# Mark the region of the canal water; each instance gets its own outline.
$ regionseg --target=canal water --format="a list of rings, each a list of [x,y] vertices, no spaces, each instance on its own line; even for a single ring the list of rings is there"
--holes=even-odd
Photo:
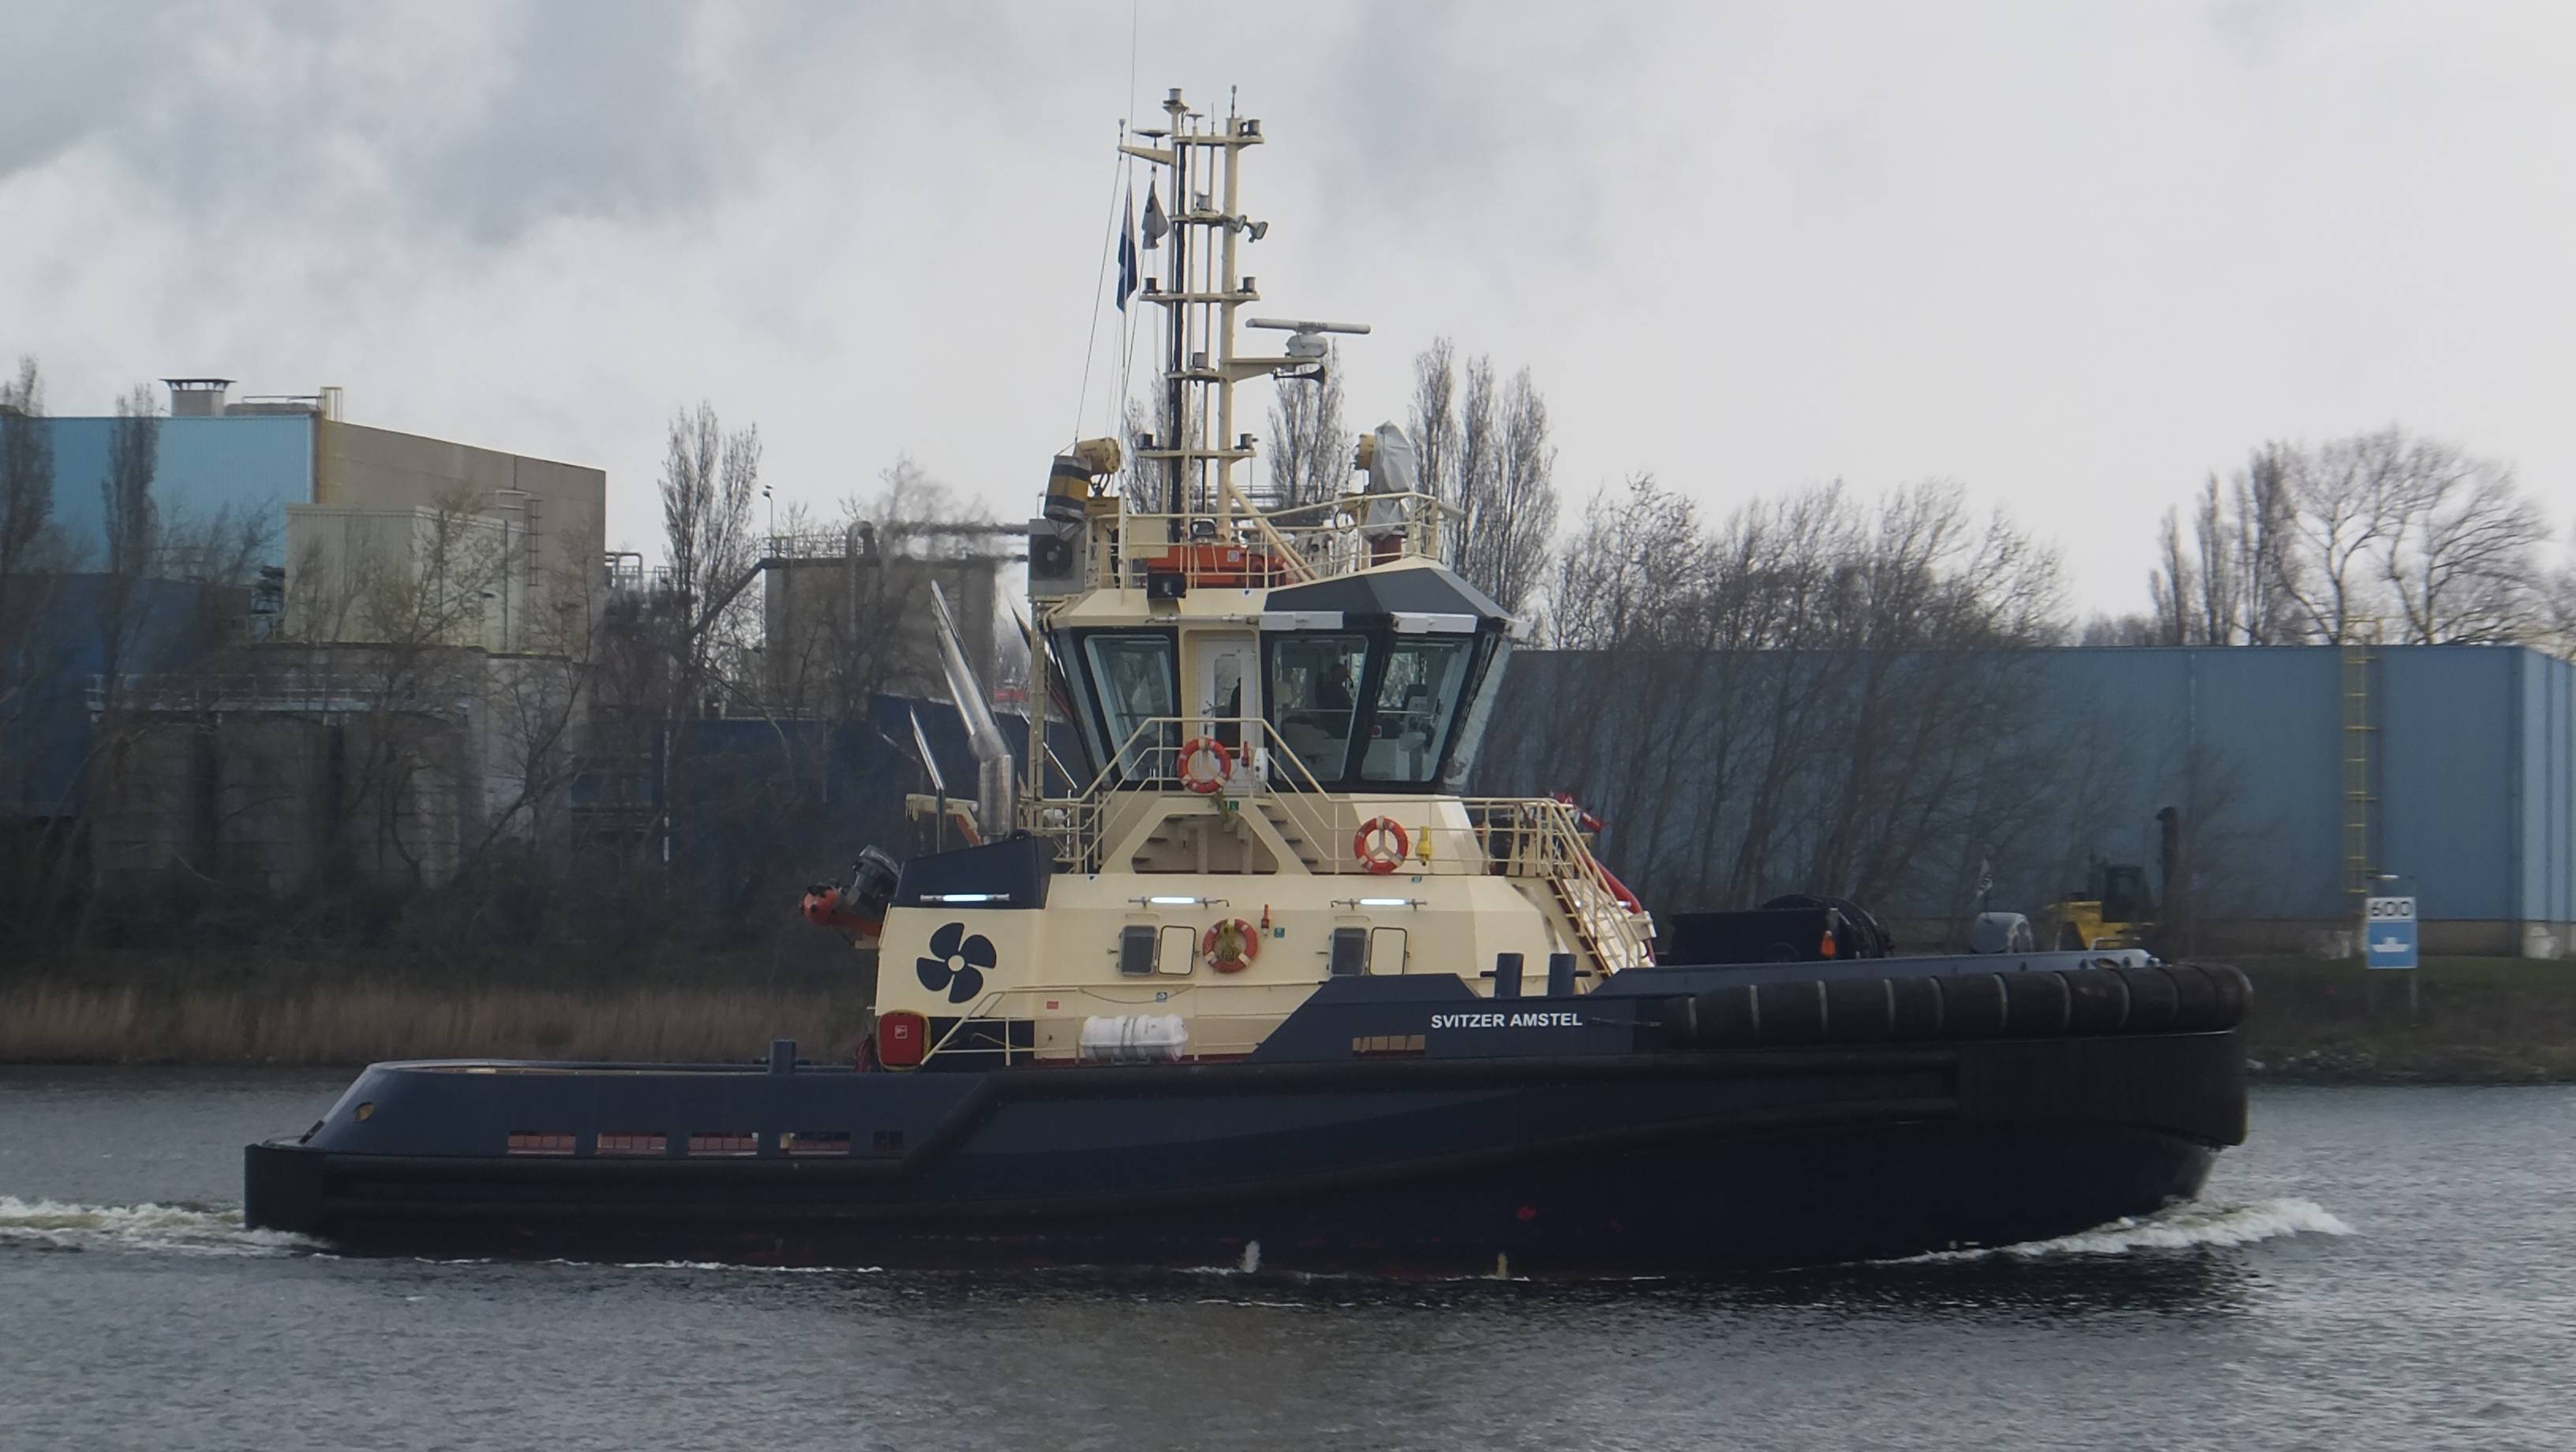
[[[2576,1089],[2280,1088],[2257,1090],[2252,1143],[2226,1156],[2203,1202],[2146,1221],[2009,1251],[1721,1282],[1416,1282],[1097,1270],[1001,1275],[344,1259],[238,1226],[239,1146],[318,1118],[345,1075],[0,1070],[0,1449],[585,1448],[1552,1448],[2567,1448],[2576,1444]]]

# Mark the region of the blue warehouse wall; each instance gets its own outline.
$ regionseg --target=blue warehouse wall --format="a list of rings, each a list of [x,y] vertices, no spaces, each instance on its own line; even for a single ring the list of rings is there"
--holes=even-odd
[[[2377,868],[2414,877],[2427,919],[2501,920],[2519,917],[2518,904],[2527,896],[2515,879],[2514,822],[2517,816],[2515,722],[2518,668],[2532,653],[2505,648],[2401,647],[2382,650],[2374,684],[2379,734]]]
[[[94,574],[17,581],[9,613],[26,621],[21,637],[0,643],[0,647],[0,817],[52,816],[76,811],[95,735],[87,696],[93,679],[114,662],[120,675],[182,670],[201,657],[219,618],[238,618],[240,596],[181,582],[144,580],[120,583]],[[113,629],[121,603],[125,625]]]
[[[269,535],[268,550],[259,563],[284,565],[284,505],[310,502],[313,495],[314,419],[301,414],[161,419],[152,497],[165,523],[203,526],[218,520],[261,520]],[[116,418],[62,417],[47,420],[55,453],[54,521],[81,555],[80,564],[95,569],[104,549],[102,482],[107,475]]]
[[[2191,837],[2194,901],[2207,919],[2330,926],[2347,918],[2347,657],[2330,647],[2221,648],[2074,648],[2038,651],[2012,679],[2020,729],[2058,744],[2020,809],[2032,828],[1994,864],[1996,906],[2030,908],[2071,886],[2085,857],[2152,864],[2159,858],[2158,808],[2183,807]],[[2506,952],[2522,945],[2513,924],[2576,923],[2576,666],[2522,647],[2383,647],[2367,671],[2366,719],[2374,725],[2369,865],[2414,878],[2428,921],[2462,924],[2461,947]],[[1692,718],[1712,710],[1700,678],[1759,693],[1777,689],[1764,670],[1695,674],[1685,663],[1593,662],[1541,651],[1513,668],[1501,719],[1543,723],[1552,711],[1583,722],[1650,708],[1676,746],[1696,739]],[[1493,790],[1521,791],[1586,780],[1606,800],[1601,782],[1689,763],[1687,748],[1647,761],[1587,759],[1614,749],[1610,737],[1538,729],[1489,742]],[[1623,872],[1675,852],[1696,827],[1656,815],[1654,792],[1614,816],[1603,845]],[[1947,917],[1961,910],[1939,870],[1916,873],[1880,896],[1893,917]],[[1931,841],[1928,856],[1977,863],[1980,842]],[[1556,698],[1572,688],[1581,699],[1570,714]]]
[[[2036,671],[2059,701],[2089,701],[2105,747],[2104,790],[2118,805],[2092,814],[2108,837],[2095,849],[2111,860],[2154,863],[2159,845],[2154,813],[2166,804],[2184,806],[2206,876],[2194,886],[2210,909],[2231,915],[2305,919],[2341,911],[2341,706],[2336,653],[2296,648],[2246,647],[2220,650],[2182,648],[2076,649],[2044,652]]]
[[[2521,809],[2511,828],[2518,857],[2516,918],[2560,924],[2576,922],[2576,665],[2529,651],[2515,651],[2517,719],[2515,800]]]

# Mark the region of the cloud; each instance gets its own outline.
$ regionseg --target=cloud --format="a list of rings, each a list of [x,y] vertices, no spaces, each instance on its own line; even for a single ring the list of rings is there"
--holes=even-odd
[[[1114,418],[1119,313],[1097,305],[1121,114],[1152,122],[1168,85],[1211,110],[1235,87],[1273,139],[1250,158],[1249,205],[1275,227],[1246,257],[1271,310],[1372,322],[1346,354],[1355,421],[1398,415],[1411,354],[1438,334],[1532,372],[1551,403],[1569,495],[1647,467],[1719,511],[1762,490],[1841,475],[1862,487],[1954,475],[2073,547],[2088,604],[2134,605],[2160,511],[2258,441],[2404,422],[2509,458],[2564,511],[2576,452],[2559,427],[2576,188],[2551,146],[2576,126],[2570,20],[2559,11],[2442,13],[2394,5],[1803,7],[1305,4],[1243,9],[1152,1],[1003,7],[623,4],[128,7],[39,1],[13,8],[0,76],[0,353],[40,355],[61,408],[99,408],[137,377],[224,372],[266,392],[342,383],[360,420],[607,466],[614,537],[649,548],[661,419],[701,396],[762,427],[780,497],[828,505],[905,451],[1005,515],[1025,508],[1054,449]]]

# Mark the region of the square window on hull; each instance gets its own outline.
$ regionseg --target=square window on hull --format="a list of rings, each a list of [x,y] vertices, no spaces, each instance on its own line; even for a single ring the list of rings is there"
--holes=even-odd
[[[597,1136],[596,1153],[605,1156],[662,1156],[668,1153],[668,1135],[661,1132],[603,1132]]]
[[[759,1138],[757,1132],[708,1132],[690,1134],[687,1151],[691,1156],[734,1157],[757,1155],[759,1147]]]

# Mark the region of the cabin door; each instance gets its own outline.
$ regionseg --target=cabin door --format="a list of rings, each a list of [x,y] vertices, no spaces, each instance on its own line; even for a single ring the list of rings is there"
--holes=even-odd
[[[1258,643],[1256,636],[1203,638],[1198,654],[1197,713],[1203,729],[1238,754],[1238,773],[1248,772],[1253,780],[1262,779]]]

